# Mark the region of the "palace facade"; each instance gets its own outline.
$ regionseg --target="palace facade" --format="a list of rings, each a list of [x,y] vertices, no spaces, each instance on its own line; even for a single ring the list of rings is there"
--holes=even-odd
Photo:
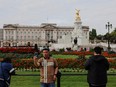
[[[37,26],[28,26],[16,24],[4,24],[2,29],[0,29],[0,45],[1,47],[6,46],[34,46],[36,44],[39,46],[44,46],[49,44],[50,43],[58,43],[58,39],[61,39],[63,35],[69,34],[67,35],[72,35],[72,31],[74,30],[74,26],[58,26],[57,24],[53,23],[42,23],[41,25]],[[88,33],[89,31],[89,26],[82,26],[82,28],[83,32]],[[85,34],[87,38],[89,37],[88,34]]]

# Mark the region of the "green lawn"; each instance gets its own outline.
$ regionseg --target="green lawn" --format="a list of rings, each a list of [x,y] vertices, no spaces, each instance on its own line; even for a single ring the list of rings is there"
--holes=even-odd
[[[54,58],[61,58],[65,59],[72,58],[79,58],[79,56],[77,55],[64,55],[60,54],[56,55],[56,54],[51,56]],[[92,55],[87,55],[84,57],[88,58]]]
[[[39,76],[12,76],[11,85],[10,87],[40,87],[39,80]],[[64,74],[61,78],[61,87],[88,87],[88,83],[86,81],[86,76],[85,75],[81,76],[64,76]],[[116,76],[108,76],[108,81],[109,79],[107,86],[108,87],[116,87]],[[17,74],[38,74],[38,72],[17,72]]]
[[[78,58],[78,56],[76,55],[63,55],[60,54],[56,55],[52,55],[53,58],[62,58],[66,59],[71,58]]]

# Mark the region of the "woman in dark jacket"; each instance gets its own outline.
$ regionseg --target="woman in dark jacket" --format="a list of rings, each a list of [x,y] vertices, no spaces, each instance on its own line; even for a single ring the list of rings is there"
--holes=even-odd
[[[87,60],[85,64],[85,69],[89,71],[88,72],[87,80],[89,84],[89,87],[106,87],[107,79],[107,71],[109,68],[109,64],[107,60],[104,56],[101,55],[102,50],[101,47],[95,47],[94,50],[94,56],[90,57],[91,58]]]
[[[6,58],[5,57],[1,63],[0,61],[0,87],[9,87],[10,85],[10,83],[11,75],[15,74],[15,69],[14,69],[12,64],[11,63],[11,58],[7,57]]]

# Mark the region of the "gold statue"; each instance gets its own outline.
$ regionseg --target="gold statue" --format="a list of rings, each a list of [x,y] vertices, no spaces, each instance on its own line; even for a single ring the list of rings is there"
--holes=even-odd
[[[80,15],[79,14],[80,10],[77,10],[76,8],[76,21],[81,21]]]

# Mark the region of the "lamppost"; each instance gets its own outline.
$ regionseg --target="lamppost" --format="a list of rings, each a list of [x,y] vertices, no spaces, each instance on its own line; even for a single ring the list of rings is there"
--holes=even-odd
[[[106,27],[107,30],[108,28],[108,52],[109,52],[111,48],[110,45],[110,33],[109,35],[110,31],[110,28],[112,28],[112,24],[109,23],[111,22],[107,22]]]

